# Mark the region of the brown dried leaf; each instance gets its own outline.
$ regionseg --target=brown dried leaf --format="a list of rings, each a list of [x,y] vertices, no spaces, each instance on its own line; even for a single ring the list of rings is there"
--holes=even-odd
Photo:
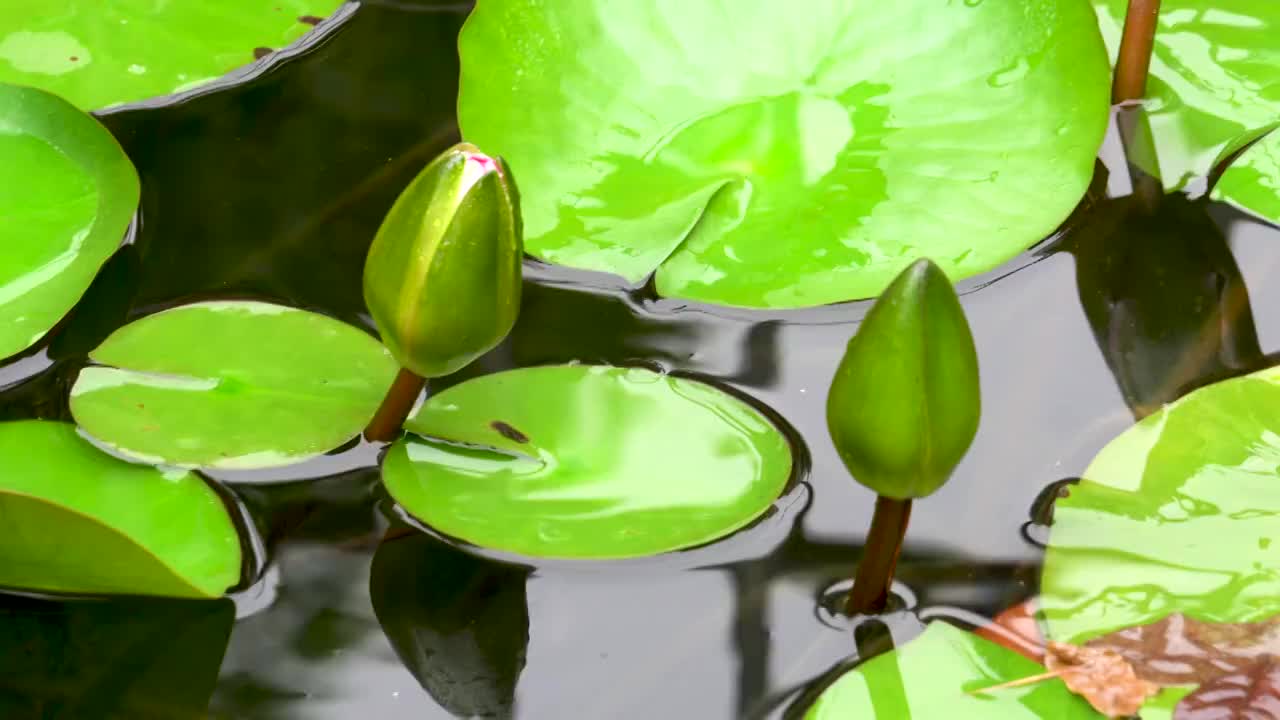
[[[1086,699],[1097,711],[1109,717],[1122,717],[1136,714],[1146,700],[1160,690],[1160,685],[1140,679],[1128,661],[1118,653],[1110,650],[1052,642],[1047,645],[1045,664],[1049,671],[1058,674],[1070,690]]]
[[[1280,720],[1280,666],[1274,658],[1265,657],[1239,672],[1222,675],[1201,685],[1197,690],[1183,698],[1174,711],[1173,720]]]
[[[1155,623],[1120,630],[1088,642],[1085,647],[1115,651],[1128,660],[1140,678],[1163,685],[1201,685],[1225,674],[1238,674],[1244,672],[1262,659],[1273,656],[1280,657],[1280,616],[1253,623],[1206,623],[1175,613]]]

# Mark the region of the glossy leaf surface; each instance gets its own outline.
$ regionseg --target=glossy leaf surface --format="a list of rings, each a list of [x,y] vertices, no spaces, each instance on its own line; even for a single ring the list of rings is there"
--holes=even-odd
[[[1043,573],[1041,602],[1051,639],[1078,642],[1116,629],[1154,622],[1175,611],[1198,620],[1217,622],[1254,621],[1280,613],[1280,579],[1274,569],[1280,562],[1274,518],[1280,511],[1280,370],[1271,369],[1205,387],[1153,414],[1117,437],[1101,451],[1068,496],[1057,500]]]
[[[0,535],[0,587],[70,593],[160,595],[182,597],[217,597],[239,580],[241,565],[240,540],[221,498],[202,480],[189,472],[129,464],[105,454],[79,436],[73,425],[36,420],[0,423],[0,516],[5,520],[5,532]]]
[[[415,434],[485,448],[469,449],[409,437],[395,444],[383,463],[384,482],[395,499],[410,513],[438,531],[479,546],[537,557],[616,558],[656,554],[707,543],[741,528],[768,510],[787,484],[793,460],[786,439],[767,418],[743,402],[704,383],[636,369],[573,365],[526,368],[476,378],[434,396],[404,426]]]
[[[429,164],[401,194],[384,220],[370,248],[363,276],[364,297],[385,342],[400,364],[421,377],[438,377],[455,372],[498,344],[511,330],[520,308],[522,248],[519,212],[509,174],[501,159],[490,158],[471,145],[458,144]]]
[[[78,423],[91,435],[127,454],[145,461],[187,466],[252,468],[284,465],[331,450],[357,435],[373,414],[397,371],[390,354],[368,334],[324,315],[260,302],[223,301],[191,304],[147,316],[118,330],[89,355],[97,365],[82,370],[71,392],[71,410]]]
[[[832,381],[827,404],[828,429],[841,459],[857,481],[884,496],[903,499],[926,497],[944,484],[969,447],[977,430],[980,414],[980,393],[976,351],[968,323],[953,287],[940,269],[925,258],[903,271],[877,301],[852,338]]]
[[[1161,175],[1168,187],[1180,187],[1193,177],[1207,175],[1219,151],[1239,139],[1280,119],[1280,45],[1274,40],[1280,32],[1280,4],[1250,0],[1162,0],[1148,87],[1149,107]],[[1219,196],[1276,221],[1280,218],[1275,206],[1280,203],[1280,168],[1276,164],[1278,143],[1273,137],[1266,148],[1259,148],[1222,179]],[[1102,32],[1114,58],[1122,33],[1127,0],[1095,0]]]
[[[0,210],[0,325],[0,357],[10,356],[34,344],[61,320],[82,296],[101,267],[120,244],[139,201],[139,181],[130,160],[106,128],[64,100],[39,90],[0,83]]]
[[[932,256],[955,278],[994,268],[1051,233],[1087,188],[1106,120],[1109,78],[1105,53],[1087,0],[984,2],[813,0],[801,11],[773,0],[614,2],[603,0],[490,0],[477,5],[461,35],[460,125],[465,139],[508,159],[521,186],[528,252],[550,262],[614,273],[636,283],[656,270],[657,291],[666,296],[748,307],[799,307],[875,296],[913,259]]]
[[[277,49],[291,43],[343,3],[339,0],[220,0],[216,2],[157,2],[153,0],[112,0],[108,2],[82,2],[78,0],[7,0],[0,18],[0,81],[45,88],[85,109],[98,109],[192,88],[252,62],[258,48]]]
[[[1039,720],[1091,719],[1101,717],[1082,699],[1070,693],[1059,679],[1032,685],[994,690],[988,693],[974,692],[1044,672],[1044,667],[1008,649],[943,622],[935,621],[919,636],[902,647],[876,657],[850,671],[825,691],[805,716],[806,720],[846,720],[854,718],[893,718],[897,720]]]

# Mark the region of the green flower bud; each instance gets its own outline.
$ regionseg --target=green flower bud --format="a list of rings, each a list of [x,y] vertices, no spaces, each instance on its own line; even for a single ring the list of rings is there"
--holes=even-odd
[[[363,273],[365,300],[389,350],[403,367],[424,378],[443,376],[458,370],[498,344],[511,330],[519,311],[521,288],[522,230],[517,194],[504,161],[489,157],[465,142],[446,151],[425,168],[402,193],[385,218],[371,246]]]
[[[836,373],[828,395],[827,418],[829,431],[840,457],[856,480],[881,495],[901,500],[925,497],[943,485],[968,449],[977,431],[980,413],[979,375],[973,338],[956,293],[946,275],[928,259],[920,259],[903,271],[880,296],[851,340]]]

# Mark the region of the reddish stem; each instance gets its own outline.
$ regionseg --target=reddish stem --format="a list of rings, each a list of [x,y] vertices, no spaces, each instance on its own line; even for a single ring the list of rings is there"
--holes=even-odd
[[[1119,51],[1112,91],[1112,102],[1117,103],[1145,98],[1147,81],[1160,7],[1160,0],[1130,0]]]
[[[396,377],[388,392],[374,416],[364,431],[364,435],[367,440],[385,442],[395,439],[426,383],[425,379],[406,369],[402,368]]]
[[[876,505],[862,560],[858,566],[854,584],[846,605],[846,612],[851,615],[869,615],[881,613],[886,607],[890,590],[909,520],[912,501],[879,496]]]

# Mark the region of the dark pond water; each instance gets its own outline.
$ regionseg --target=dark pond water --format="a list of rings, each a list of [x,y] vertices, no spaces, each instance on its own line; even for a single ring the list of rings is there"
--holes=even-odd
[[[910,638],[932,617],[972,625],[1035,593],[1045,527],[1030,521],[1044,488],[1080,473],[1101,447],[1147,409],[1199,383],[1271,364],[1263,353],[1280,346],[1280,232],[1224,206],[1170,199],[1153,218],[1131,213],[1124,180],[1101,167],[1094,191],[1061,233],[1000,270],[960,285],[980,352],[984,410],[977,441],[948,487],[916,505],[898,580],[904,609],[860,630],[820,609],[822,599],[855,565],[875,498],[847,477],[827,439],[823,411],[828,379],[868,303],[784,313],[749,314],[653,299],[645,290],[609,289],[609,279],[530,265],[521,322],[507,342],[466,373],[564,361],[650,365],[720,382],[767,405],[795,426],[810,462],[801,487],[755,528],[703,549],[642,561],[516,567],[474,557],[402,526],[376,482],[377,447],[357,446],[290,469],[217,475],[257,538],[246,588],[231,600],[205,602],[125,599],[61,601],[0,594],[0,718],[101,718],[425,719],[472,715],[529,718],[767,718],[794,712],[797,697],[853,658]],[[361,300],[360,271],[369,240],[396,194],[428,159],[455,140],[456,36],[466,5],[384,0],[365,4],[320,46],[279,55],[268,71],[240,85],[165,106],[104,115],[142,174],[144,199],[137,231],[51,341],[0,369],[0,419],[70,418],[64,399],[87,351],[125,320],[198,298],[256,297],[317,310],[372,329]]]

